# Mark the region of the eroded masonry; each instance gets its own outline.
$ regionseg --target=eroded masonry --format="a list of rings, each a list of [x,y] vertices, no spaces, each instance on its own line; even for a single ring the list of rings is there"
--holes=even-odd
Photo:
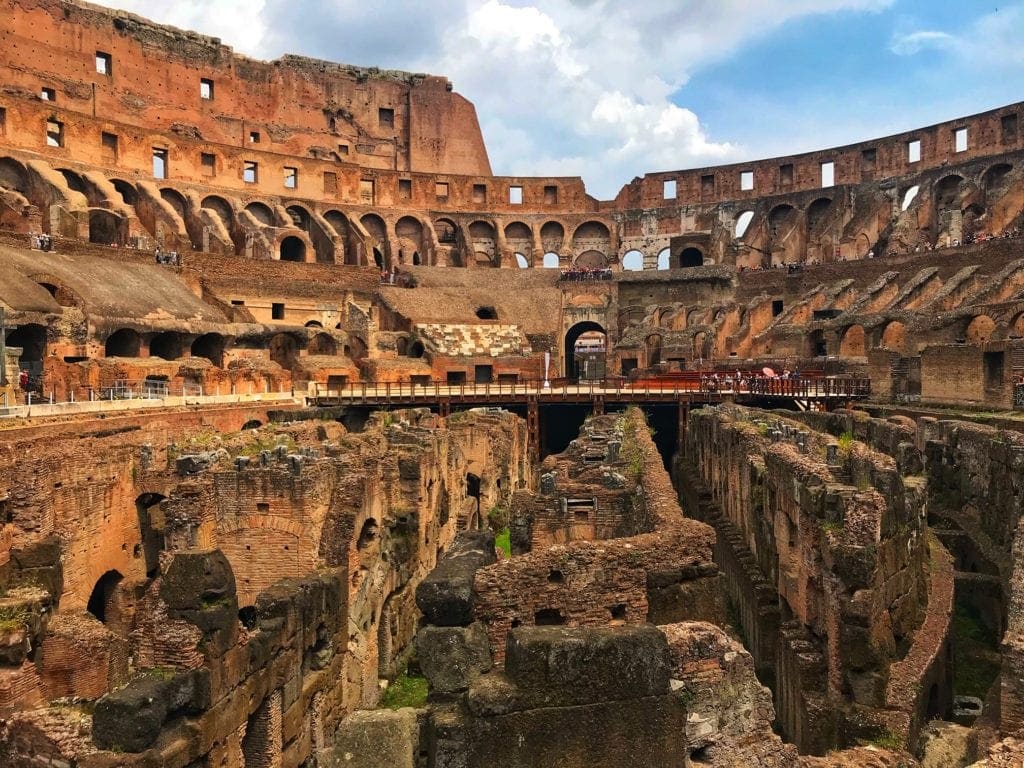
[[[859,144],[739,165],[644,174],[607,202],[588,196],[581,179],[494,177],[473,106],[444,77],[364,68],[288,56],[270,63],[242,57],[216,40],[75,0],[0,0],[0,764],[17,768],[416,768],[690,766],[1018,766],[1024,757],[1024,486],[1024,104]]]

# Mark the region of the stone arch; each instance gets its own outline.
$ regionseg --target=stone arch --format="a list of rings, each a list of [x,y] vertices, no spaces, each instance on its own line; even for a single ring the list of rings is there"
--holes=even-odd
[[[542,246],[546,252],[560,252],[564,246],[565,230],[561,223],[554,221],[548,221],[540,228],[540,235]]]
[[[88,199],[90,196],[90,190],[82,176],[78,173],[69,169],[61,168],[56,169],[63,177],[68,187],[73,191],[81,194]]]
[[[611,236],[608,226],[599,221],[590,220],[580,224],[573,233],[573,247],[577,250],[597,250],[606,253],[610,250]]]
[[[286,207],[286,212],[291,222],[291,225],[309,234],[310,230],[312,217],[309,211],[304,206],[294,203]]]
[[[0,187],[19,192],[26,195],[28,191],[28,176],[24,165],[15,159],[8,157],[0,158]]]
[[[798,261],[798,245],[794,236],[798,219],[796,207],[788,204],[781,204],[774,207],[770,212],[768,218],[771,261],[775,263],[788,264]]]
[[[379,243],[385,243],[387,240],[387,229],[384,219],[376,213],[367,213],[361,217],[360,222],[369,235]]]
[[[500,255],[497,248],[497,236],[496,229],[492,223],[482,220],[477,220],[470,224],[468,230],[477,266],[485,266],[489,265],[500,266]]]
[[[174,209],[183,220],[186,218],[188,207],[187,199],[179,192],[175,189],[168,187],[160,188],[160,197]]]
[[[138,191],[135,185],[128,181],[116,178],[109,180],[122,199],[125,204],[134,207],[138,204]]]
[[[678,260],[678,266],[682,268],[702,267],[704,263],[704,254],[699,248],[691,246],[684,249],[679,253]]]
[[[996,324],[994,320],[987,315],[982,314],[974,317],[967,325],[965,335],[968,343],[975,345],[984,345],[992,339],[996,328]]]
[[[748,230],[755,213],[751,210],[744,210],[737,214],[733,222],[733,237],[738,239],[744,237]]]
[[[662,334],[649,334],[645,340],[645,345],[646,349],[648,366],[658,365],[661,361],[663,339]]]
[[[65,307],[84,307],[85,303],[79,294],[70,288],[62,281],[48,274],[40,274],[29,277],[35,282],[47,291],[60,306]]]
[[[1024,338],[1024,312],[1021,312],[1013,318],[1009,325],[1008,335],[1012,338]]]
[[[423,342],[417,339],[413,341],[408,347],[406,355],[408,358],[418,359],[423,357],[425,353],[425,348]]]
[[[350,224],[347,216],[336,208],[323,213],[323,217],[333,229],[337,236],[347,241],[350,233]]]
[[[140,537],[140,551],[135,554],[142,556],[147,577],[152,578],[159,573],[159,554],[162,549],[162,536],[154,524],[150,510],[164,501],[166,497],[158,493],[147,492],[139,495],[135,501]]]
[[[104,352],[106,357],[115,357],[136,358],[140,356],[142,339],[139,333],[133,329],[123,328],[114,332],[106,339]]]
[[[399,242],[399,250],[398,257],[399,263],[406,263],[419,264],[419,254],[424,251],[423,236],[423,223],[418,219],[411,216],[404,216],[397,221],[395,226],[396,236]]]
[[[220,334],[211,332],[200,336],[193,341],[190,348],[190,352],[191,356],[209,359],[212,363],[218,367],[223,367],[225,343],[224,337]]]
[[[933,189],[933,194],[937,208],[942,209],[954,208],[959,209],[960,205],[960,193],[964,178],[957,174],[949,174],[936,182]]]
[[[310,341],[307,348],[310,355],[320,355],[333,356],[337,355],[337,343],[333,337],[326,333],[317,333]]]
[[[111,211],[103,209],[90,209],[88,213],[89,229],[89,242],[94,244],[111,245],[120,245],[122,241],[123,221],[121,217]]]
[[[552,251],[544,254],[542,262],[543,268],[556,269],[560,267],[560,258],[558,254]]]
[[[657,270],[662,271],[669,270],[671,267],[671,250],[667,247],[659,251],[657,258]]]
[[[603,252],[595,250],[589,250],[580,254],[576,259],[574,263],[574,267],[580,269],[606,269],[609,265],[609,259]]]
[[[516,252],[514,255],[517,266],[522,269],[526,269],[530,267],[529,261],[524,254],[520,252]]]
[[[176,360],[182,357],[184,346],[184,340],[181,333],[170,331],[155,334],[150,341],[150,357],[158,357],[170,361]]]
[[[981,185],[985,196],[986,204],[991,205],[995,198],[1005,193],[1008,187],[1013,166],[1007,163],[997,163],[988,168],[981,176]]]
[[[293,335],[286,333],[279,333],[270,338],[269,346],[270,359],[286,369],[291,369],[297,362],[299,355],[299,343]]]
[[[450,219],[446,218],[440,218],[434,221],[434,230],[439,244],[444,245],[456,245],[458,241],[459,226]]]
[[[234,216],[233,210],[230,204],[225,198],[215,195],[210,195],[202,199],[201,208],[212,212],[223,224],[229,230],[231,228]]]
[[[591,321],[584,321],[575,324],[566,332],[564,343],[564,365],[565,375],[571,379],[579,379],[581,372],[576,357],[576,344],[584,334],[594,332],[603,334],[607,340],[607,330],[597,322]],[[596,378],[603,378],[603,370],[601,375]]]
[[[881,337],[880,344],[881,347],[895,351],[902,355],[906,353],[906,328],[905,324],[899,321],[892,321],[884,327]]]
[[[852,325],[846,329],[841,338],[839,352],[840,357],[861,357],[865,356],[867,350],[865,329],[860,325]]]
[[[103,624],[117,624],[119,617],[117,602],[117,591],[120,583],[124,577],[118,570],[109,570],[102,575],[95,584],[88,599],[86,610]]]
[[[28,371],[32,378],[38,378],[42,373],[42,362],[45,358],[47,343],[47,332],[44,326],[34,323],[30,323],[8,330],[6,334],[6,343],[8,347],[20,348],[22,350],[18,360],[20,368]]]
[[[275,217],[272,209],[267,205],[258,201],[254,201],[245,206],[245,210],[249,212],[259,223],[265,226],[275,226]]]
[[[634,249],[626,252],[623,257],[622,262],[622,266],[625,271],[642,271],[644,267],[644,256],[641,251]]]
[[[288,236],[283,238],[279,246],[279,259],[282,261],[297,262],[304,263],[307,258],[307,250],[305,242],[301,238],[294,236]]]
[[[826,197],[816,199],[807,207],[807,214],[808,230],[815,232],[820,229],[832,208],[833,200]]]

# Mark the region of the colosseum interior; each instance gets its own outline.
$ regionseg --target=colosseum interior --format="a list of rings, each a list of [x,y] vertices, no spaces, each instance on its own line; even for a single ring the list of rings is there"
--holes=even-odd
[[[445,77],[363,68],[289,55],[270,63],[241,56],[217,40],[76,0],[0,0],[0,764],[14,768],[568,768],[1021,766],[1024,752],[1024,472],[1024,103],[858,144],[738,165],[644,174],[607,201],[589,196],[581,178],[493,176],[475,109]]]

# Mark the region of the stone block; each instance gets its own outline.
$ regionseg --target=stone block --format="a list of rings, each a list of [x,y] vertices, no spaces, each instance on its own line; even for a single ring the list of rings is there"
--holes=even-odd
[[[321,768],[417,768],[420,738],[419,720],[417,710],[406,708],[395,711],[389,710],[357,711],[341,722],[336,733],[333,747],[322,750],[317,754],[318,764]]]
[[[449,551],[434,570],[416,588],[416,603],[425,616],[428,622],[440,626],[466,626],[473,622],[473,579],[477,570],[496,561],[493,532],[485,531],[470,531],[461,533]]]
[[[430,683],[431,690],[441,693],[453,693],[467,689],[475,678],[491,669],[492,663],[491,649],[486,631],[480,623],[476,622],[467,627],[423,627],[416,636],[417,657],[421,668]]]

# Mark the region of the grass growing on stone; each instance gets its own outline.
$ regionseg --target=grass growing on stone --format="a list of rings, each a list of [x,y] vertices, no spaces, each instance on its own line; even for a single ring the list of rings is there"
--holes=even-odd
[[[380,699],[379,708],[396,710],[407,707],[418,708],[425,706],[429,687],[425,677],[418,675],[412,674],[405,670],[387,688]]]
[[[972,607],[957,602],[953,619],[954,643],[954,677],[953,686],[955,694],[973,696],[983,699],[1000,672],[999,655],[993,638]]]
[[[506,557],[511,558],[510,528],[506,527],[496,534],[495,547],[505,552]]]

